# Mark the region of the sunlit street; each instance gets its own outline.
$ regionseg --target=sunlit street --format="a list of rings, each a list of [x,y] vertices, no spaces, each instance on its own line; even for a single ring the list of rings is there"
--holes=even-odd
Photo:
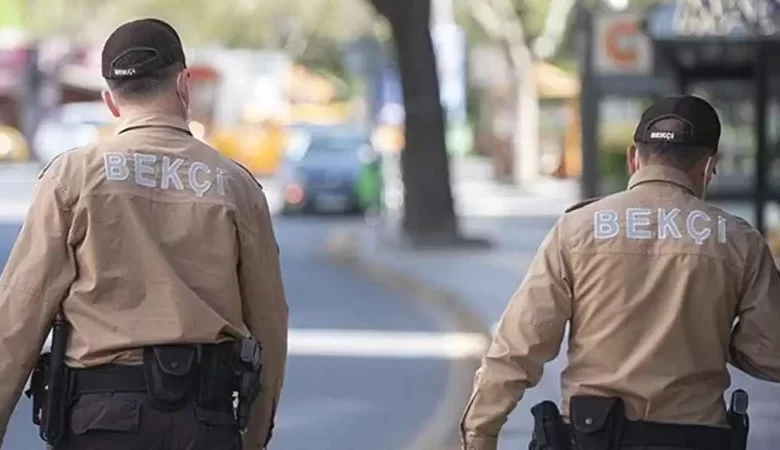
[[[130,130],[177,131],[190,144],[225,164],[238,163],[263,186],[279,251],[290,320],[288,365],[268,450],[462,450],[461,425],[478,369],[509,300],[529,273],[548,282],[556,276],[551,269],[529,270],[539,247],[559,218],[574,204],[627,190],[630,176],[649,160],[686,176],[684,181],[650,180],[679,186],[752,224],[780,262],[780,0],[0,0],[0,269],[6,264],[29,210],[39,175],[70,149],[94,148],[107,177],[111,154],[99,153],[118,141],[119,125],[132,114],[172,117],[177,126],[145,123]],[[527,389],[498,435],[498,450],[527,449],[535,430],[530,408],[546,399],[561,405],[561,373],[578,350],[602,345],[578,345],[577,335],[563,340],[560,355],[545,365],[539,385]],[[197,184],[196,173],[220,178],[204,163],[188,172],[172,169],[169,144],[139,145],[110,151],[122,157],[125,178],[158,194],[170,180],[180,192]],[[749,396],[749,450],[777,449],[780,441],[780,388],[730,367],[731,387],[747,390]],[[519,317],[507,317],[515,339],[503,339],[490,407],[524,381],[526,350],[540,343],[526,337]],[[105,56],[108,35],[132,19],[153,18],[168,22],[166,50],[135,45],[120,56]],[[661,98],[691,93],[710,103],[718,122],[702,128],[677,111],[651,119],[645,130],[643,111]],[[22,394],[1,441],[3,450],[33,450],[47,448],[33,422],[32,401]],[[670,407],[669,387],[651,383],[639,409],[682,410]],[[707,154],[688,172],[679,161],[691,156],[667,153],[683,147]],[[580,377],[576,387],[590,389],[587,378],[636,378],[595,373],[611,364],[587,366],[594,373]],[[546,286],[521,299],[526,309],[543,308]],[[120,68],[117,62],[139,48],[152,56],[143,62]],[[700,345],[711,315],[702,314],[700,327],[681,326]],[[668,363],[670,351],[649,360],[675,376],[684,369]],[[15,302],[4,302],[2,324],[19,323]],[[621,294],[597,298],[626,304],[637,288],[620,285]],[[0,331],[0,361],[19,359]],[[683,141],[721,126],[713,143]],[[646,159],[645,134],[664,141],[652,148],[659,159]],[[662,221],[648,222],[646,241],[661,236]],[[693,221],[666,224],[687,238]],[[120,94],[122,81],[142,91],[135,97]],[[148,167],[116,152],[152,157]],[[720,388],[704,394],[717,411]],[[650,129],[668,118],[680,129]],[[491,412],[472,413],[471,420],[489,422]],[[682,287],[678,296],[687,306],[693,291]],[[201,313],[180,313],[182,321],[207,317]],[[609,313],[603,323],[630,326]],[[726,378],[721,358],[712,378]],[[676,362],[695,360],[696,348]],[[674,380],[689,388],[695,377]],[[51,333],[40,352],[51,351]],[[223,397],[224,412],[230,413],[230,398]],[[672,201],[654,193],[652,201]]]

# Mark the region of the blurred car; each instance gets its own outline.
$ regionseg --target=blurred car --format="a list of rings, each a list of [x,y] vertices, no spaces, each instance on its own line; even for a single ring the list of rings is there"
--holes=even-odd
[[[34,140],[34,150],[41,162],[46,163],[61,153],[73,148],[88,145],[112,133],[115,120],[105,105],[101,102],[84,102],[68,103],[61,105],[45,116],[36,133]]]
[[[0,162],[5,163],[18,163],[27,162],[30,157],[29,147],[26,139],[21,131],[13,127],[0,123]]]
[[[244,122],[228,126],[216,127],[207,140],[215,149],[224,155],[241,163],[254,174],[258,176],[269,176],[275,173],[280,163],[286,144],[286,134],[281,124],[275,120],[261,120],[254,122]]]
[[[383,187],[381,155],[373,149],[369,134],[350,127],[292,127],[287,150],[280,167],[280,177],[283,187],[284,213],[303,212],[363,213],[381,208]]]

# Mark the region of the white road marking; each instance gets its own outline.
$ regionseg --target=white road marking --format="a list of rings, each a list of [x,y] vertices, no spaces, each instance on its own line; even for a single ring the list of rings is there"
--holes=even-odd
[[[456,359],[481,357],[487,347],[488,341],[483,335],[476,333],[403,332],[397,331],[304,329],[294,329],[289,332],[289,346],[291,354],[302,356],[364,357],[375,358],[433,358]]]
[[[28,201],[4,201],[0,200],[0,223],[18,223],[23,221],[28,211],[30,204]]]
[[[482,356],[488,345],[488,340],[479,333],[404,332],[396,331],[325,329],[291,329],[289,333],[288,351],[290,355],[303,356],[349,357],[362,358],[390,358],[411,359],[416,358],[439,359],[457,359],[478,358]],[[50,351],[51,345],[51,334],[44,344],[43,353]]]

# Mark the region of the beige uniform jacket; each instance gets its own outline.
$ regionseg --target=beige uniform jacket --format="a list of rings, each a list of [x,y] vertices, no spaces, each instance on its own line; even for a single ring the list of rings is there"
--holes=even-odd
[[[577,395],[621,396],[626,402],[627,415],[633,420],[725,426],[724,392],[730,384],[727,362],[758,378],[780,382],[780,279],[770,251],[759,233],[747,223],[698,198],[684,174],[673,169],[656,166],[643,168],[631,178],[628,190],[594,202],[563,215],[541,245],[524,280],[504,311],[496,334],[476,376],[473,393],[460,426],[465,450],[496,449],[498,433],[526,389],[539,383],[545,363],[557,357],[568,322],[568,366],[561,375],[563,398],[561,413],[568,418],[570,396]]]
[[[95,145],[66,152],[52,162],[39,177],[30,209],[0,280],[0,435],[4,436],[7,424],[60,305],[72,329],[67,351],[68,366],[87,367],[109,363],[138,364],[141,360],[140,347],[168,343],[211,343],[252,335],[263,345],[261,390],[245,440],[247,448],[261,449],[269,438],[284,376],[287,350],[288,310],[282,286],[278,252],[265,195],[250,173],[189,134],[187,124],[181,119],[165,116],[134,117],[121,124],[117,135]]]

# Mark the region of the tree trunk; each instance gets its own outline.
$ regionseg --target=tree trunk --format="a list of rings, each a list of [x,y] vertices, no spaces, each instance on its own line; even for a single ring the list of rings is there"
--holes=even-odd
[[[514,78],[513,86],[515,126],[513,134],[512,165],[512,177],[515,182],[522,185],[529,185],[538,177],[540,166],[539,141],[539,121],[540,109],[532,56],[527,44],[522,18],[518,16],[512,2],[508,0],[496,1],[472,0],[468,2],[473,16],[493,39],[501,44]]]
[[[514,59],[522,58],[522,64],[515,64],[515,78],[517,85],[516,113],[515,118],[517,122],[514,143],[514,150],[516,163],[515,172],[515,178],[521,186],[528,186],[539,178],[540,165],[539,142],[539,95],[537,91],[534,73],[533,61],[527,47],[523,44],[522,48],[514,48]]]
[[[540,171],[540,157],[539,144],[540,140],[539,125],[540,110],[532,57],[527,46],[523,43],[512,42],[508,44],[510,64],[516,84],[514,91],[515,97],[515,129],[513,139],[514,168],[513,172],[515,182],[521,186],[527,187],[539,177]]]
[[[401,154],[401,167],[404,190],[404,204],[403,231],[411,237],[420,238],[448,235],[456,235],[458,231],[451,189],[448,157],[446,149],[444,112],[440,102],[438,77],[433,44],[429,28],[431,7],[429,0],[371,0],[378,12],[388,20],[392,29],[397,55],[404,99],[405,117],[405,137],[406,145]]]

